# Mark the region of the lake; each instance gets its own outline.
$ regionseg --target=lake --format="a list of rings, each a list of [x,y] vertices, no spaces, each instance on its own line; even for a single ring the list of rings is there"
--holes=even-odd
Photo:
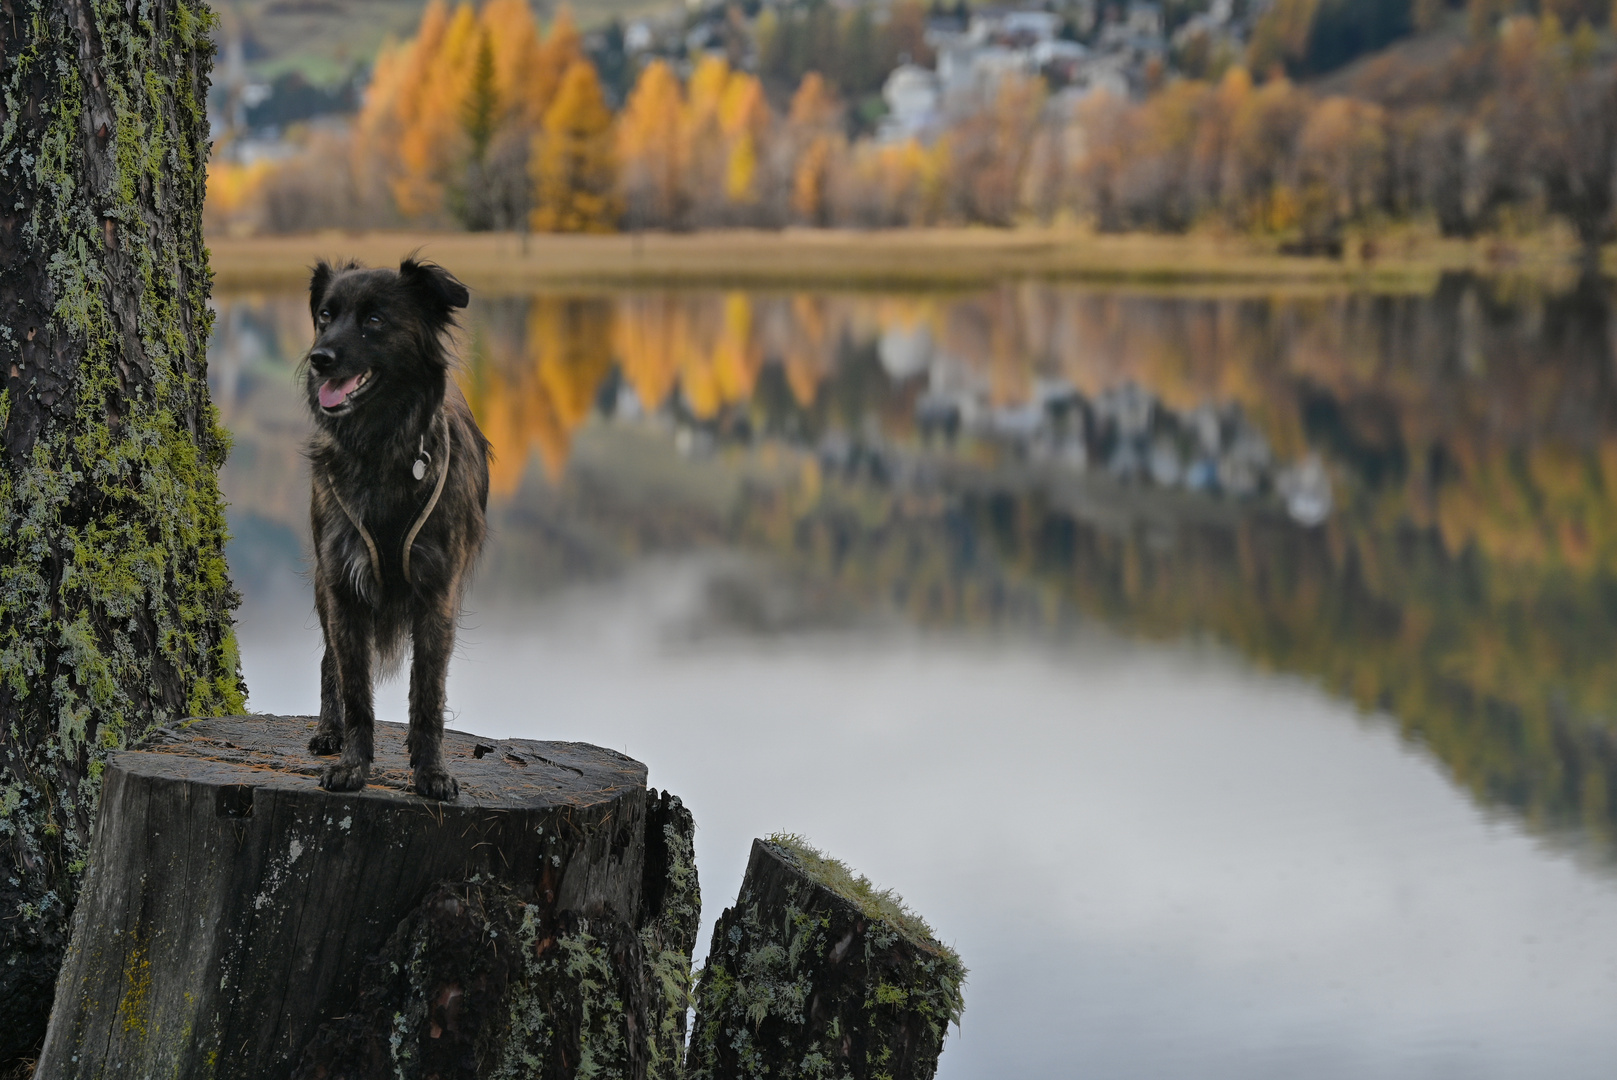
[[[1607,1078],[1617,1054],[1617,306],[1608,292],[1453,277],[1427,296],[1148,293],[1022,281],[972,293],[621,291],[474,296],[461,337],[461,384],[494,448],[489,545],[467,606],[450,680],[451,726],[493,736],[585,740],[627,751],[694,811],[705,920],[697,955],[738,886],[752,837],[794,831],[905,898],[970,967],[963,1028],[947,1040],[941,1078]],[[312,337],[300,294],[219,296],[209,378],[235,447],[225,470],[244,672],[255,711],[316,713],[320,640],[306,573],[308,477],[298,450],[308,428],[293,369]],[[380,718],[405,720],[403,680],[380,688]]]

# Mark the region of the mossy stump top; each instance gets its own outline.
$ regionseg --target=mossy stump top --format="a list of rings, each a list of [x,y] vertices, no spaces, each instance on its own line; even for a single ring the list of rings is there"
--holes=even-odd
[[[883,891],[791,835],[755,841],[738,899],[718,920],[696,994],[696,1017],[686,1071],[693,1080],[737,1080],[805,1078],[868,1080],[929,1080],[935,1074],[948,1024],[960,1021],[965,970],[956,952],[936,940],[926,923],[891,892]]]
[[[580,743],[485,739],[446,731],[444,755],[460,783],[460,800],[445,804],[412,795],[403,725],[378,723],[373,783],[359,792],[332,794],[317,787],[322,763],[305,749],[316,722],[312,717],[253,716],[198,720],[158,732],[140,748],[111,756],[88,868],[38,1077],[287,1077],[321,1024],[345,1014],[357,997],[362,969],[433,890],[446,882],[487,881],[532,910],[533,921],[634,925],[642,913],[648,803],[645,766],[613,751]]]

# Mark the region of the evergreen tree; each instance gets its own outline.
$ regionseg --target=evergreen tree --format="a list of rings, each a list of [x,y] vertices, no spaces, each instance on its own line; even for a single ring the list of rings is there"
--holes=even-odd
[[[488,31],[484,29],[480,37],[471,77],[471,82],[463,105],[462,125],[471,146],[471,160],[480,165],[485,161],[495,130],[499,106],[499,99],[496,84],[493,52]]]

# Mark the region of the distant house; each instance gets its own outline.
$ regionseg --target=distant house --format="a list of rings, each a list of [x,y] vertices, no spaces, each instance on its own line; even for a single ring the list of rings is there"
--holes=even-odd
[[[1197,36],[1206,35],[1210,38],[1236,40],[1233,31],[1233,0],[1213,0],[1208,10],[1186,19],[1175,31],[1172,39],[1175,47],[1182,47]]]
[[[1127,48],[1142,52],[1160,52],[1165,49],[1163,12],[1160,5],[1142,0],[1131,0],[1121,17],[1108,22],[1102,27],[1098,44],[1105,51]]]
[[[1145,37],[1163,37],[1165,24],[1161,4],[1144,0],[1132,0],[1127,9],[1125,21],[1132,33]]]
[[[1041,5],[973,7],[965,26],[956,18],[933,17],[928,21],[927,40],[937,56],[935,79],[927,84],[918,68],[892,80],[885,91],[892,116],[883,129],[888,137],[899,138],[924,130],[937,114],[949,115],[973,108],[991,95],[1006,74],[1047,75],[1054,87],[1072,89],[1071,99],[1102,91],[1124,99],[1142,91],[1147,63],[1167,56],[1163,4],[1146,0],[1129,0],[1127,4],[1087,2],[1063,6],[1060,14]],[[1222,35],[1233,34],[1234,0],[1212,0],[1209,9],[1196,17],[1198,25]],[[1076,30],[1098,29],[1090,47],[1061,36],[1070,18]],[[905,97],[903,117],[892,95]],[[1104,13],[1104,20],[1097,28],[1096,19]]]
[[[1135,82],[1131,75],[1136,67],[1127,53],[1113,53],[1107,55],[1091,57],[1078,64],[1069,82],[1068,94],[1075,99],[1080,99],[1091,94],[1103,92],[1120,100],[1127,100],[1134,94]]]
[[[650,50],[655,43],[654,35],[650,26],[644,20],[637,20],[630,23],[626,28],[624,34],[624,50],[631,54],[637,54]]]
[[[937,55],[937,76],[944,110],[970,104],[993,92],[1006,74],[1029,74],[1036,70],[1029,50],[973,42],[968,37],[934,47]]]
[[[1036,43],[1030,51],[1034,68],[1049,77],[1054,77],[1058,86],[1072,83],[1077,76],[1078,70],[1090,54],[1089,50],[1078,42],[1057,38]]]
[[[1052,12],[1037,10],[1017,10],[1004,13],[1000,18],[995,37],[1001,44],[1027,46],[1052,40],[1059,35],[1062,23],[1062,17]]]
[[[879,141],[893,142],[927,137],[937,125],[941,95],[938,76],[931,71],[912,64],[904,64],[892,70],[883,86],[882,95],[888,110],[879,127],[877,137]]]

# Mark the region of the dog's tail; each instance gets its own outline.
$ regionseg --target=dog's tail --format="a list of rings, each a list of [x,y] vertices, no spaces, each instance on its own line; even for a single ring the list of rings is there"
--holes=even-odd
[[[373,641],[374,670],[378,679],[389,679],[398,673],[404,652],[405,627],[401,624],[394,624],[387,620],[378,620]]]

